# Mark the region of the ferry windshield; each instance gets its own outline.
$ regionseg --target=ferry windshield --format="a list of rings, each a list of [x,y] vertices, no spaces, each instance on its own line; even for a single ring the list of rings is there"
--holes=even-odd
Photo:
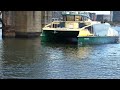
[[[63,12],[62,17],[63,15],[63,21],[85,21],[89,19],[90,18],[88,14],[89,13],[81,12],[77,12],[79,13],[73,12],[66,11],[68,12]]]

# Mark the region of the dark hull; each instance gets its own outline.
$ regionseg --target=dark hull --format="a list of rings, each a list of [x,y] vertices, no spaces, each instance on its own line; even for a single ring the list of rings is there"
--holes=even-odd
[[[92,45],[95,44],[93,45],[98,44],[105,44],[118,43],[119,39],[119,37],[117,36],[97,36],[95,37],[78,37],[78,44],[81,45]]]
[[[76,43],[77,43],[77,37],[79,33],[80,32],[74,31],[56,31],[58,32],[52,31],[44,31],[42,32],[41,41],[44,42],[61,42],[70,43],[68,42],[73,43],[71,42]]]
[[[67,43],[78,43],[80,45],[89,45],[102,44],[117,43],[118,43],[119,39],[119,36],[93,36],[81,37],[77,37],[79,33],[80,32],[74,31],[59,31],[55,32],[51,30],[52,31],[48,30],[50,31],[43,31],[43,33],[41,35],[41,41],[44,42],[53,42],[62,43],[60,42]]]

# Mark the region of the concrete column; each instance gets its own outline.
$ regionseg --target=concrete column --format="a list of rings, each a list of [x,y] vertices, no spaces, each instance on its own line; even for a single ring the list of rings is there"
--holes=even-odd
[[[15,27],[14,29],[15,26],[14,19],[13,15],[14,17],[14,12],[8,11],[2,11],[2,20],[5,26],[4,28],[3,26],[2,33],[2,37],[15,37]]]
[[[41,30],[41,11],[16,11],[16,15],[15,20],[16,21],[15,24],[15,29],[16,37],[35,37],[40,36]]]
[[[51,22],[52,22],[52,11],[42,11],[41,18],[42,22],[41,23],[43,28],[46,24],[47,24]]]
[[[5,28],[3,30],[3,37],[36,37],[40,36],[40,34],[42,31],[42,27],[43,25],[41,24],[47,24],[51,22],[52,20],[52,11],[3,11],[2,15],[3,17],[3,21],[5,25]]]

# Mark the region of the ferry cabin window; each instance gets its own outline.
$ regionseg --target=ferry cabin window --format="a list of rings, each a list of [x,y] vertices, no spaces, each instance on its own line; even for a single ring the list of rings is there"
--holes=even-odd
[[[91,26],[87,27],[84,29],[89,29],[87,30],[91,33],[93,33],[93,27]]]
[[[83,17],[81,16],[69,15],[70,16],[66,15],[68,16],[64,15],[63,17],[63,21],[82,21],[83,19]]]
[[[66,21],[66,16],[64,14],[63,19],[63,21]]]
[[[82,17],[82,20],[85,21],[86,19],[86,17]]]
[[[74,21],[74,16],[67,16],[67,21]]]
[[[82,19],[84,21],[88,20],[88,18],[83,16]]]
[[[75,16],[75,21],[81,21],[81,16]]]
[[[84,24],[86,23],[79,23],[79,28],[81,28],[87,25]]]
[[[57,28],[59,26],[57,24],[53,24],[53,28]]]

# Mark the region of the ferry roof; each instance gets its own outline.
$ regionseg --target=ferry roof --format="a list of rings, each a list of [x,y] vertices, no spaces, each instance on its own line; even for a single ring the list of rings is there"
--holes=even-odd
[[[90,18],[89,13],[88,12],[80,11],[64,11],[63,10],[62,15],[77,15],[86,17]]]

